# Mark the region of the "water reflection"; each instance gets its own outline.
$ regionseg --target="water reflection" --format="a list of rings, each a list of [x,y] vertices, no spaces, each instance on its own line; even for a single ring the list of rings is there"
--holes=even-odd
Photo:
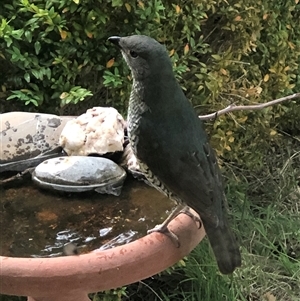
[[[128,243],[134,239],[136,237],[137,237],[138,232],[136,231],[129,230],[129,231],[119,234],[119,235],[112,239],[111,240],[100,247],[99,250],[103,250],[108,249],[117,245],[120,245]]]
[[[94,193],[68,194],[54,194],[41,190],[30,184],[26,184],[20,187],[0,190],[1,197],[0,224],[1,229],[0,236],[0,255],[26,257],[31,256],[36,257],[45,256],[50,257],[62,255],[63,247],[70,242],[77,245],[79,253],[83,253],[98,249],[102,250],[126,243],[145,235],[147,230],[164,220],[172,208],[174,204],[153,188],[129,178],[125,183],[122,193],[119,197]]]

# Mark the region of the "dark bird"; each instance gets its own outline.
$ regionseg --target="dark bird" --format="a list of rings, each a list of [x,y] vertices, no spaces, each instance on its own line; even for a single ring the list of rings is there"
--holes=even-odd
[[[202,124],[196,113],[177,82],[174,75],[171,62],[164,46],[148,36],[134,35],[126,37],[113,36],[108,39],[120,48],[123,56],[131,70],[133,77],[133,84],[129,102],[128,117],[128,134],[133,151],[139,161],[139,165],[147,180],[156,188],[178,204],[175,209],[163,224],[156,227],[153,231],[168,232],[167,224],[186,206],[193,208],[200,216],[217,261],[220,271],[225,274],[232,273],[236,267],[241,266],[241,258],[237,242],[226,220],[224,204],[226,201],[220,172],[215,154],[210,145]]]

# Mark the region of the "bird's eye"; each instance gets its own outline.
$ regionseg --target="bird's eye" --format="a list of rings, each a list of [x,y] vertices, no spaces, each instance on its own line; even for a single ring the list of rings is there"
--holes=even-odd
[[[138,55],[135,51],[131,50],[130,49],[130,54],[132,58],[137,58],[138,56]]]

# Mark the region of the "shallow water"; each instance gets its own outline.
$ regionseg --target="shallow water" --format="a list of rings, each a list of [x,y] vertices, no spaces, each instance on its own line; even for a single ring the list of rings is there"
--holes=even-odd
[[[76,194],[59,194],[39,189],[31,183],[25,184],[17,188],[5,188],[0,191],[0,202],[1,206],[0,215],[0,255],[4,256],[25,257],[50,257],[62,255],[63,247],[66,243],[71,242],[77,244],[79,253],[84,253],[97,249],[105,249],[129,242],[145,235],[147,231],[164,220],[175,204],[153,188],[143,183],[129,178],[125,181],[123,189],[119,197],[92,192]]]

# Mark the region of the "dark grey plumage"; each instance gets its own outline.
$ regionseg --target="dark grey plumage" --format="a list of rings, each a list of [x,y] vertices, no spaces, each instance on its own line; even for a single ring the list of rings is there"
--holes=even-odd
[[[235,238],[228,225],[227,219],[224,215],[224,205],[225,197],[220,173],[215,154],[209,144],[207,136],[198,117],[182,91],[174,76],[170,59],[164,47],[152,38],[145,36],[135,35],[127,37],[112,37],[108,39],[120,47],[123,55],[132,72],[133,78],[133,83],[128,112],[128,127],[130,142],[134,152],[139,161],[140,166],[148,181],[160,191],[181,205],[187,205],[194,209],[200,216],[218,263],[220,271],[225,274],[232,273],[236,267],[241,266],[241,259],[238,245]],[[170,221],[169,219],[164,226]]]

